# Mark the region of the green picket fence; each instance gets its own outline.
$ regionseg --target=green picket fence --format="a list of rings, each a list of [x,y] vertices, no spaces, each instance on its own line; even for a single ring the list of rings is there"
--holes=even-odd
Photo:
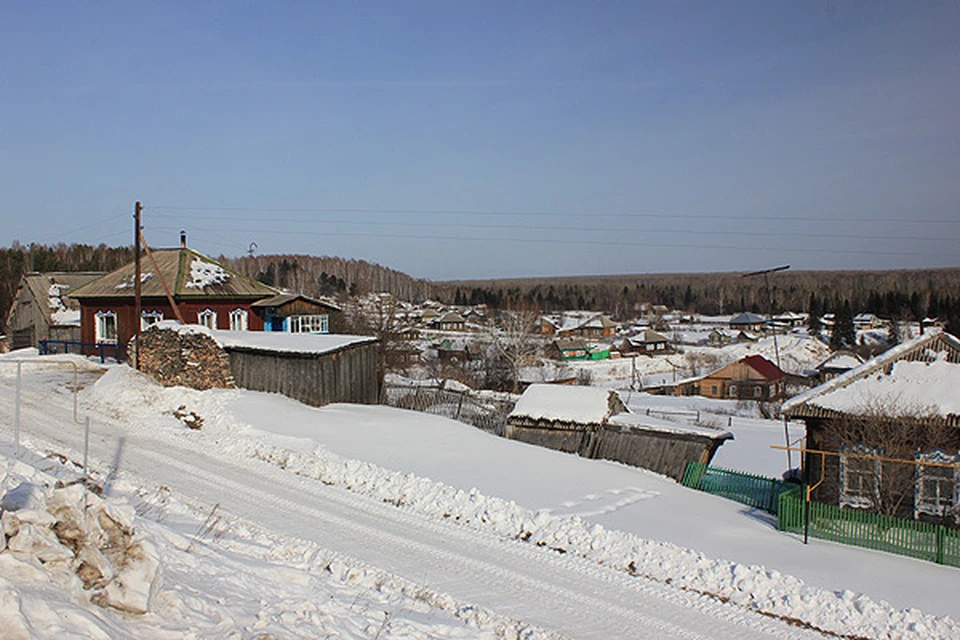
[[[887,552],[952,566],[960,567],[960,530],[918,521],[892,517],[851,508],[842,508],[815,502],[809,502],[808,536],[856,546]],[[803,534],[805,510],[802,488],[796,487],[779,495],[778,516],[778,530]]]
[[[689,462],[681,482],[684,486],[727,498],[749,506],[761,509],[773,514],[777,514],[780,495],[798,485],[766,477]]]

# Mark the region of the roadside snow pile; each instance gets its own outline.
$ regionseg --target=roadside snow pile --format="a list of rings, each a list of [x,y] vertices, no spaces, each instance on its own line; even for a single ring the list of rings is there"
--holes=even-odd
[[[12,570],[14,565],[25,564],[47,571],[54,581],[76,592],[86,592],[91,602],[131,613],[143,614],[149,610],[151,596],[158,582],[160,564],[155,545],[133,529],[134,511],[132,507],[112,501],[105,501],[79,484],[53,488],[33,480],[22,480],[0,498],[3,534],[0,538],[3,565]]]
[[[892,606],[849,591],[834,592],[807,585],[801,579],[764,568],[710,558],[701,553],[672,544],[652,541],[587,522],[578,517],[566,517],[523,508],[513,502],[481,494],[478,490],[465,491],[418,476],[391,471],[363,461],[341,457],[301,440],[266,438],[239,420],[228,419],[220,409],[234,391],[198,392],[181,388],[162,389],[126,368],[116,368],[103,377],[92,390],[91,399],[122,416],[141,423],[159,425],[155,417],[183,404],[201,413],[220,433],[190,431],[190,437],[205,439],[228,455],[244,455],[264,460],[296,474],[353,491],[428,517],[453,521],[515,541],[525,542],[563,554],[572,554],[624,572],[739,605],[758,612],[840,636],[887,638],[939,638],[960,637],[960,626],[948,617],[933,617],[915,609],[897,610]],[[163,431],[178,438],[186,432],[181,425],[169,421],[171,431]]]
[[[483,495],[475,489],[468,492],[410,474],[396,473],[359,460],[346,459],[320,449],[310,455],[262,443],[247,443],[245,453],[270,462],[292,472],[351,490],[431,517],[447,519],[512,540],[530,543],[563,554],[573,554],[635,575],[725,601],[733,602],[755,611],[841,636],[887,638],[960,638],[960,626],[949,618],[932,617],[914,609],[896,611],[892,606],[849,591],[837,593],[806,585],[802,580],[757,566],[750,566],[709,558],[698,552],[667,543],[651,541],[583,521],[580,517],[565,517],[527,510],[510,501]]]

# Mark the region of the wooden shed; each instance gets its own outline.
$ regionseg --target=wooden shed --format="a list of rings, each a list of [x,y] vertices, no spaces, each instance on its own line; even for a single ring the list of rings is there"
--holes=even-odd
[[[321,406],[337,402],[376,404],[379,400],[379,389],[377,372],[379,344],[377,338],[329,334],[292,334],[286,333],[213,331],[229,357],[231,373],[238,387],[254,390],[279,393],[313,406]]]
[[[734,438],[730,432],[676,423],[630,413],[616,392],[592,387],[576,387],[534,384],[527,389],[507,419],[505,435],[509,438],[593,459],[605,459],[651,470],[680,480],[689,461],[708,464],[724,441]]]

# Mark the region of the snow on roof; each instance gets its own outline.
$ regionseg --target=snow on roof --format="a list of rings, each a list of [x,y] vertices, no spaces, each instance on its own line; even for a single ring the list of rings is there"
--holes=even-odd
[[[841,369],[852,369],[863,364],[863,360],[855,354],[848,352],[836,352],[818,365],[817,369],[827,367]]]
[[[51,320],[53,325],[62,326],[81,326],[81,314],[80,310],[74,309],[62,309],[53,312],[51,315]]]
[[[185,283],[185,287],[204,289],[208,286],[225,283],[231,277],[220,265],[205,261],[198,257],[194,257],[190,264],[190,279]]]
[[[878,410],[901,416],[929,413],[944,417],[960,415],[960,364],[957,360],[960,349],[960,342],[951,334],[932,332],[901,344],[857,367],[827,382],[786,401],[781,408],[783,414],[800,413],[805,405],[855,415]],[[945,350],[930,352],[934,345],[940,345]]]
[[[264,351],[309,354],[321,354],[336,351],[349,346],[374,342],[377,338],[362,336],[348,335],[245,331],[212,330],[200,325],[182,325],[174,321],[161,321],[157,326],[164,329],[172,329],[181,333],[202,333],[210,336],[221,346]]]
[[[943,417],[960,414],[960,365],[951,363],[944,359],[931,362],[900,361],[895,363],[889,373],[878,372],[812,399],[808,403],[822,408],[853,415],[868,413],[873,410],[880,410],[889,415],[912,416],[931,413]]]
[[[631,429],[662,433],[669,433],[681,435],[693,435],[726,440],[735,438],[730,431],[673,422],[644,415],[629,413],[623,413],[611,417],[607,423],[611,426],[623,427]]]
[[[523,417],[535,420],[551,420],[589,424],[598,424],[603,422],[610,416],[609,397],[612,391],[594,387],[540,384],[532,384],[523,394],[510,414],[511,417]]]

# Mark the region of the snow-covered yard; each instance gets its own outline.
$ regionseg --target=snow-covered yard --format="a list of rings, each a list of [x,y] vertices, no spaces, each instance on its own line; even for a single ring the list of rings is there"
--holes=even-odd
[[[817,629],[858,637],[960,637],[960,608],[953,594],[958,570],[813,540],[810,545],[776,531],[769,516],[717,497],[690,491],[656,474],[607,462],[584,459],[501,439],[445,418],[378,406],[333,405],[317,410],[280,396],[234,390],[162,389],[124,366],[82,375],[81,414],[92,417],[92,477],[104,488],[105,499],[136,508],[135,529],[155,543],[162,566],[147,615],[131,616],[93,605],[69,567],[41,565],[35,558],[4,552],[0,591],[0,635],[32,637],[353,637],[611,637],[619,629],[647,627],[656,637],[808,637]],[[12,461],[13,381],[10,365],[0,368],[0,451],[5,459],[4,491],[27,482],[50,489],[57,481],[77,476],[83,431],[71,418],[70,374],[47,371],[25,373],[21,461]],[[774,475],[786,468],[786,454],[768,448],[783,441],[783,424],[737,414],[729,427],[737,438],[723,446],[715,464]],[[632,394],[630,406],[713,412],[721,420],[734,410],[717,401]],[[190,430],[174,413],[200,415],[203,428]],[[792,618],[807,626],[783,624]]]

